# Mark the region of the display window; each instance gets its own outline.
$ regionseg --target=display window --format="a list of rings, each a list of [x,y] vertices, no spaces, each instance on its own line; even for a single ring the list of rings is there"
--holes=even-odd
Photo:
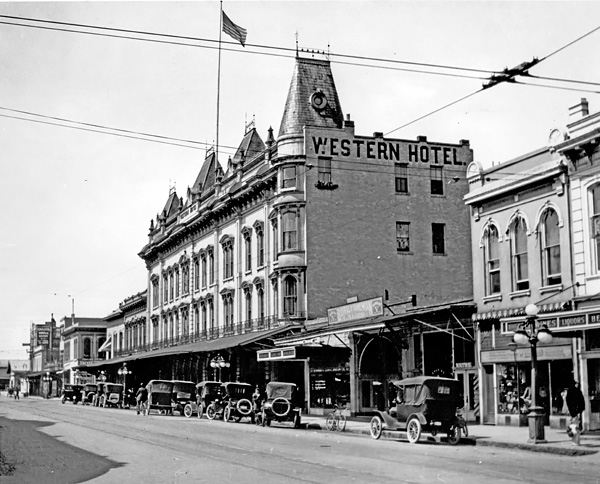
[[[531,363],[527,362],[504,364],[497,365],[498,412],[502,414],[527,414],[532,403],[531,384]],[[565,400],[565,389],[569,384],[572,377],[572,364],[570,360],[538,361],[536,386],[537,392],[536,404],[543,408],[546,415],[568,415]]]
[[[310,377],[310,384],[311,388],[310,397],[310,406],[313,408],[331,408],[336,404],[342,407],[346,406],[350,399],[350,385],[349,372],[331,371],[321,371],[317,372],[311,372]]]

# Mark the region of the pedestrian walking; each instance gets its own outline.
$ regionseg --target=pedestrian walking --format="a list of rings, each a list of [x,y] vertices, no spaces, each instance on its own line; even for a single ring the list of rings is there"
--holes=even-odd
[[[582,429],[581,415],[585,407],[585,401],[582,393],[578,386],[578,382],[573,381],[567,390],[566,399],[567,405],[571,418],[568,433],[571,437],[573,441],[573,445],[580,445],[580,437]]]
[[[19,388],[17,387],[16,386],[14,395],[15,400],[19,400],[20,399],[19,392]]]
[[[138,416],[140,412],[144,415],[147,415],[147,408],[148,392],[145,386],[141,383],[139,388],[136,394],[136,411]]]

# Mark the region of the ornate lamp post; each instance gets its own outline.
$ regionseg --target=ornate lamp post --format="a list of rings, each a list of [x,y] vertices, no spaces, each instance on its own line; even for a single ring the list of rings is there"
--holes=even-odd
[[[526,319],[521,328],[514,333],[513,337],[513,341],[518,344],[530,344],[531,354],[531,403],[529,415],[529,443],[545,443],[544,426],[543,420],[544,416],[543,407],[537,405],[537,386],[536,382],[537,378],[537,343],[550,343],[552,340],[552,334],[545,325],[540,328],[536,328],[537,315],[540,309],[534,304],[530,304],[525,307]]]
[[[215,369],[218,369],[218,373],[219,377],[218,379],[220,383],[221,381],[221,372],[223,368],[228,368],[230,367],[230,363],[226,361],[225,360],[219,353],[218,355],[213,358],[210,362],[210,366]]]
[[[130,402],[126,402],[127,395],[126,390],[126,377],[132,373],[127,367],[126,363],[123,363],[122,368],[121,366],[118,370],[118,374],[123,377],[123,404],[124,406]]]

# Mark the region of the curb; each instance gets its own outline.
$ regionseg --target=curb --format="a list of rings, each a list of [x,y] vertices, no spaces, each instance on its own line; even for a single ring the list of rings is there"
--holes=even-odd
[[[493,447],[518,449],[532,452],[553,454],[569,456],[582,456],[596,454],[597,450],[592,450],[580,447],[554,447],[545,445],[533,444],[526,444],[489,440],[485,437],[462,437],[460,444],[464,445]],[[385,431],[384,429],[381,438],[387,440],[400,440],[405,438],[405,433],[396,431]],[[348,426],[344,432],[347,433],[370,436],[369,430],[361,429],[349,429]],[[307,423],[305,429],[326,431],[325,427],[316,423]],[[432,437],[427,440],[434,441],[442,441],[446,438],[438,439]]]

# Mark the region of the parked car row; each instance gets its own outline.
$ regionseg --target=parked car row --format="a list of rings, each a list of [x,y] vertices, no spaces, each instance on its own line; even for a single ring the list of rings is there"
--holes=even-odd
[[[203,381],[199,383],[177,380],[152,380],[145,386],[148,393],[148,413],[154,410],[162,414],[172,414],[176,412],[189,418],[195,414],[198,418],[221,419],[227,422],[234,421],[239,422],[243,419],[258,425],[269,426],[272,421],[283,422],[292,422],[297,429],[301,424],[301,407],[295,403],[296,384],[284,382],[269,382],[264,393],[253,389],[251,384],[240,382],[231,382]],[[124,388],[122,384],[100,382],[95,384],[75,385],[65,385],[62,398],[63,404],[68,400],[76,404],[80,401],[85,405],[120,408],[128,406],[130,402],[124,402]]]

